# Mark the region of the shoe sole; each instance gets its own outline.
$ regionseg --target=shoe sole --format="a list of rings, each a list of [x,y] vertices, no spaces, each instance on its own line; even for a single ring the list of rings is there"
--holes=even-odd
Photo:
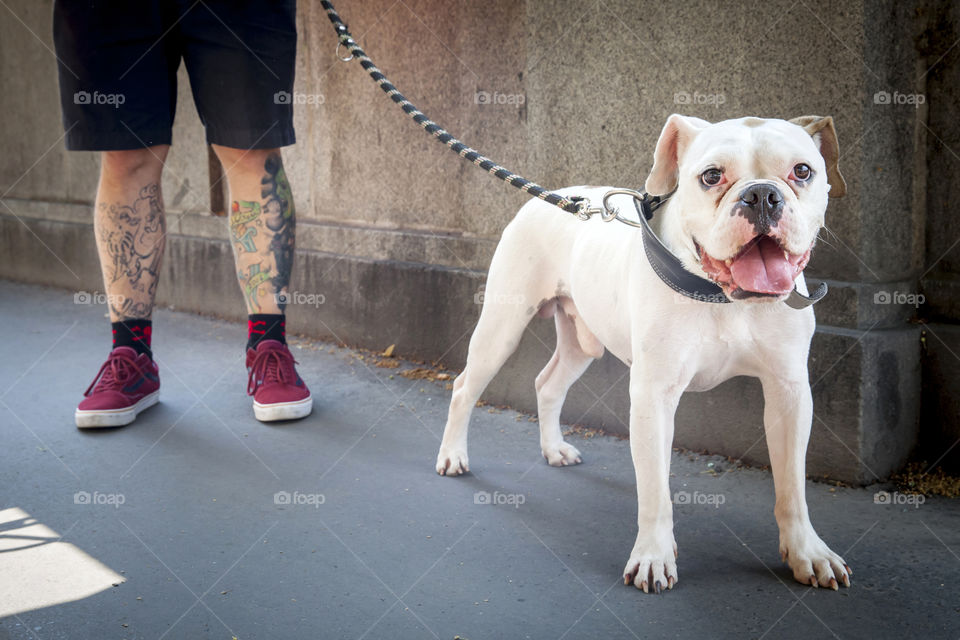
[[[141,399],[133,406],[121,409],[111,410],[83,410],[77,409],[75,413],[75,421],[77,428],[82,429],[107,428],[124,426],[133,422],[140,412],[158,403],[160,392],[158,390]]]
[[[298,401],[282,403],[262,404],[254,401],[253,405],[255,418],[262,422],[268,422],[299,419],[308,415],[312,412],[313,400],[311,395],[306,398]]]

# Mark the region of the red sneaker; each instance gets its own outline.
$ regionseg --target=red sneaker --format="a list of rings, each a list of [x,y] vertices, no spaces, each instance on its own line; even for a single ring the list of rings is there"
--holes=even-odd
[[[309,390],[294,368],[296,363],[287,345],[275,340],[261,340],[255,349],[251,348],[247,351],[246,364],[249,375],[247,393],[255,397],[253,405],[255,417],[262,422],[297,419],[309,415],[312,410],[312,398]]]
[[[84,394],[85,398],[79,405],[75,413],[76,426],[81,429],[123,426],[132,423],[140,412],[158,403],[160,384],[158,366],[145,354],[138,354],[132,347],[122,346],[113,349],[97,375]]]

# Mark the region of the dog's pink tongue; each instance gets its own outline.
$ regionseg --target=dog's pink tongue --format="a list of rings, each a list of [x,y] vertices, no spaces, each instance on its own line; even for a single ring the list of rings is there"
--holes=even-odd
[[[784,255],[784,251],[773,238],[763,237],[731,263],[730,270],[734,283],[744,290],[758,293],[775,294],[788,293],[792,288],[797,269]]]

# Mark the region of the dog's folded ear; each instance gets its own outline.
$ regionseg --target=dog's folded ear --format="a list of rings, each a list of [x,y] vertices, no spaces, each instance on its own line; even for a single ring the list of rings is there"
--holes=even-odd
[[[839,151],[837,137],[832,117],[828,116],[824,117],[809,115],[795,118],[788,121],[803,128],[813,139],[826,163],[827,179],[830,186],[829,197],[834,198],[844,197],[846,191],[846,184],[839,170]]]
[[[645,183],[645,192],[655,195],[663,195],[671,192],[676,188],[678,181],[678,168],[679,162],[690,143],[700,130],[706,127],[711,123],[698,118],[672,114],[668,119],[660,135],[654,154],[654,163],[650,173]]]

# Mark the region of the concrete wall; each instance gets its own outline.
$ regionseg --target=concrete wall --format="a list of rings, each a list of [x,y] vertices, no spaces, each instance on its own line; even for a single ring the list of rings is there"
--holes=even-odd
[[[952,49],[960,19],[957,7],[887,1],[851,3],[775,1],[752,6],[610,1],[594,4],[559,0],[479,2],[340,0],[338,8],[370,55],[408,98],[446,128],[504,165],[548,186],[592,183],[642,187],[659,129],[670,112],[681,112],[714,120],[750,115],[787,118],[812,113],[835,116],[849,196],[830,204],[827,233],[808,267],[812,277],[829,280],[833,292],[817,307],[819,326],[810,357],[816,409],[808,471],[861,483],[885,476],[905,460],[921,434],[932,461],[960,436],[957,406],[958,279],[960,225],[949,214],[955,198],[960,129],[954,117],[960,47]],[[318,3],[301,0],[297,92],[323,97],[295,110],[299,144],[284,153],[300,217],[294,291],[326,297],[322,306],[294,305],[288,310],[292,330],[374,348],[397,342],[397,353],[460,368],[479,308],[475,299],[500,231],[526,198],[445,151],[390,103],[355,63],[337,62],[333,32]],[[36,36],[8,14],[0,23],[0,107],[6,115],[0,158],[0,277],[93,291],[101,289],[90,224],[98,161],[93,154],[65,152],[62,147],[54,61],[49,50],[50,2],[14,1],[9,6]],[[171,234],[159,297],[162,304],[240,319],[243,314],[222,218],[211,215],[207,153],[182,70],[178,119],[164,187]],[[765,464],[759,384],[738,378],[709,393],[686,396],[678,413],[677,444]],[[626,433],[627,398],[626,368],[607,357],[594,365],[571,392],[563,419]],[[533,378],[553,350],[552,322],[535,321],[514,357],[486,394],[487,401],[534,409]],[[877,304],[883,293],[916,293],[921,280],[927,304]],[[896,101],[917,94],[926,98],[919,108]],[[891,95],[890,105],[874,99],[878,91]],[[922,328],[917,318],[936,320]]]
[[[926,195],[921,201],[926,207],[925,246],[921,285],[926,300],[919,315],[929,322],[924,325],[922,425],[919,455],[932,463],[936,461],[954,469],[960,469],[960,384],[960,246],[960,219],[957,215],[957,203],[960,199],[960,185],[956,179],[960,168],[960,131],[955,110],[960,102],[960,55],[945,50],[945,42],[956,43],[960,37],[960,6],[956,3],[938,3],[926,11],[927,26],[918,34],[917,45],[921,55],[923,80],[930,99],[927,121],[921,125],[927,135],[926,160],[928,171]]]

